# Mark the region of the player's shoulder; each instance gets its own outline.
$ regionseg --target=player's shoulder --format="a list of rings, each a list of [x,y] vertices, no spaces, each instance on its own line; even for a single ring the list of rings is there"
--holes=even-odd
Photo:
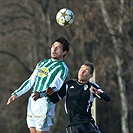
[[[51,59],[43,59],[45,60],[40,60],[38,63],[38,65],[42,65],[40,64],[45,63],[49,61]]]
[[[93,82],[89,82],[91,86],[92,86],[99,89],[100,88],[101,88],[97,83]]]
[[[58,62],[61,63],[59,64],[65,67],[67,67],[67,64],[62,60]]]
[[[67,81],[66,80],[66,84],[76,83],[77,80],[75,79],[71,79]]]
[[[67,88],[75,88],[73,87],[77,85],[76,79],[71,79],[67,81],[66,81],[65,85],[68,86],[65,88],[69,89]]]
[[[67,65],[64,61],[60,61],[58,62],[59,64],[57,65],[60,65],[60,69],[65,71],[69,71],[69,69]]]

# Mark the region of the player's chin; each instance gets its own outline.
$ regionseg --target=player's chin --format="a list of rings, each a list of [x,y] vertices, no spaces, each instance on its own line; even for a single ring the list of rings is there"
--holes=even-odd
[[[77,78],[82,81],[85,81],[86,79],[84,77],[80,76]]]
[[[51,57],[54,58],[52,59],[57,58],[56,54],[51,54]]]
[[[51,56],[51,58],[56,60],[57,59],[59,58],[56,56]]]

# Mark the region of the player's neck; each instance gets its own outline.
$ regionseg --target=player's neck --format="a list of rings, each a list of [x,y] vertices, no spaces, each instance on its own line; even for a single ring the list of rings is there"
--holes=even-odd
[[[64,59],[59,59],[51,58],[53,62],[54,61],[59,61]]]
[[[78,78],[78,82],[82,84],[84,84],[88,82],[88,80],[86,81],[87,80],[83,81],[85,80],[79,80]]]

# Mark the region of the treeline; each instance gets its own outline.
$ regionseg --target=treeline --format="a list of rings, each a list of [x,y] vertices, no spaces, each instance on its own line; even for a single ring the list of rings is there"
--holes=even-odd
[[[26,111],[27,99],[30,94],[30,91],[14,102],[8,107],[4,106],[12,91],[18,88],[21,84],[24,81],[28,78],[34,69],[38,61],[45,59],[50,57],[50,49],[53,39],[61,35],[67,37],[70,42],[70,49],[69,54],[65,57],[65,61],[68,65],[70,70],[70,74],[68,78],[76,78],[78,70],[81,64],[86,60],[93,62],[95,67],[95,81],[111,96],[112,100],[109,104],[102,101],[97,100],[96,113],[97,123],[103,133],[131,133],[133,130],[132,123],[133,125],[133,106],[132,108],[133,94],[132,88],[133,82],[133,44],[131,40],[132,38],[132,7],[133,3],[129,0],[83,0],[10,0],[5,0],[7,1],[0,0],[0,74],[0,92],[1,96],[0,101],[0,130],[4,133],[29,133],[26,123]],[[65,133],[65,125],[64,100],[57,104],[51,133]],[[72,25],[64,27],[58,25],[55,19],[56,14],[60,9],[65,7],[69,8],[75,13],[75,19]]]

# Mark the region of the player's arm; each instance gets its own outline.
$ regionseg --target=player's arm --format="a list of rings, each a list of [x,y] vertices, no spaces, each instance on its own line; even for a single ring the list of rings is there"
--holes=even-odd
[[[30,90],[34,83],[36,77],[37,71],[37,67],[39,66],[36,66],[36,68],[32,74],[29,79],[28,79],[24,82],[23,83],[21,86],[12,93],[7,102],[6,105],[8,105],[13,101],[25,93],[29,90]]]
[[[102,92],[100,92],[99,97],[100,95],[101,99],[105,100],[106,102],[110,102],[111,100],[110,96],[104,91]]]
[[[101,99],[106,101],[107,102],[111,101],[111,99],[109,95],[104,91],[102,90],[100,86],[95,83],[91,84],[91,85],[90,89],[95,96]]]
[[[53,81],[49,86],[49,87],[53,88],[55,92],[59,90],[60,90],[60,89],[65,81],[66,81],[68,74],[69,71],[67,67],[66,66],[62,68],[59,69],[61,70],[57,72],[56,76]]]
[[[53,101],[54,104],[60,101],[66,94],[66,83],[64,83],[62,87],[60,88],[61,89],[55,92],[53,92],[55,91],[50,89],[52,88],[48,88],[46,92],[50,99],[52,103]]]
[[[40,98],[47,96],[50,98],[51,102],[55,103],[54,104],[60,101],[66,94],[66,84],[64,83],[60,89],[61,90],[59,90],[55,92],[54,89],[55,88],[49,87],[48,87],[46,91],[40,92],[35,91],[33,95],[32,96],[32,97],[35,101]]]
[[[10,96],[6,104],[7,105],[8,105],[18,97],[15,95],[11,95],[13,96]]]

